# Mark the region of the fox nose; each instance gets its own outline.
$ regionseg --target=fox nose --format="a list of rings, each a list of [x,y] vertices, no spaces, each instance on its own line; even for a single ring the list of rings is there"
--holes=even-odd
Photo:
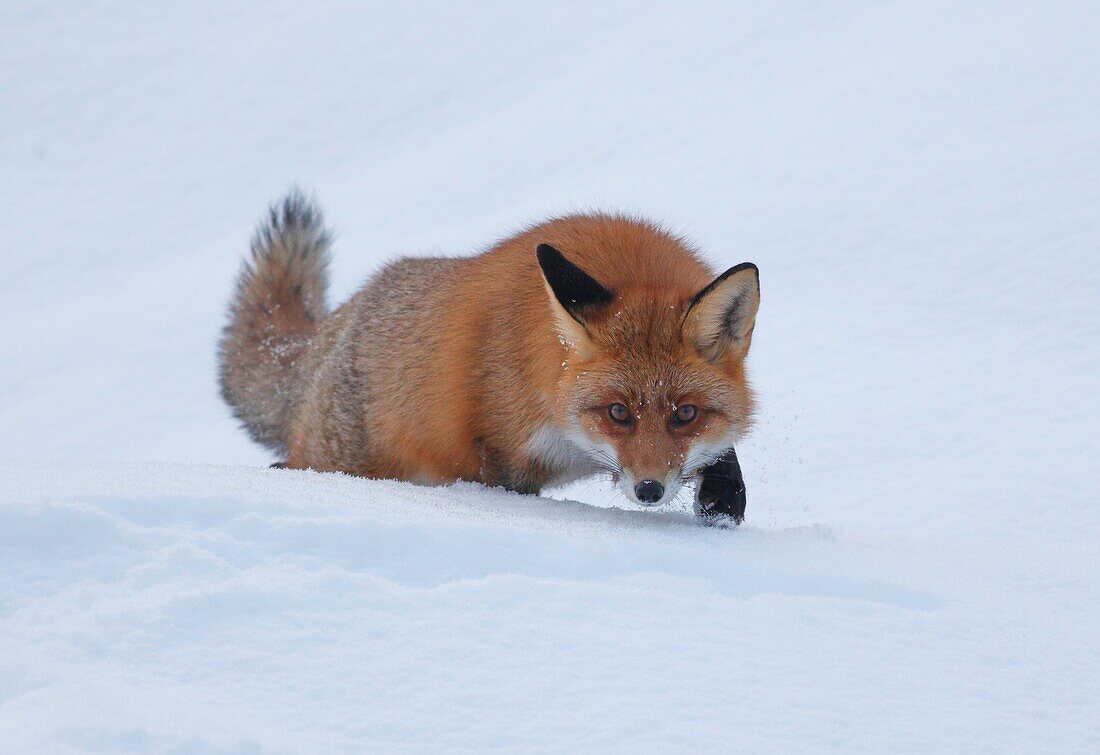
[[[635,485],[635,494],[640,503],[651,504],[658,502],[662,497],[664,493],[664,487],[660,482],[653,480],[644,480]]]

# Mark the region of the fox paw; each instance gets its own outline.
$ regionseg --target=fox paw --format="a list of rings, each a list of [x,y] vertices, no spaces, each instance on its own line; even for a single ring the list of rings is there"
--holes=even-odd
[[[697,516],[717,523],[718,518],[730,520],[739,525],[744,519],[747,500],[745,486],[740,466],[735,451],[731,449],[713,464],[701,470],[699,484],[696,494],[694,509]]]

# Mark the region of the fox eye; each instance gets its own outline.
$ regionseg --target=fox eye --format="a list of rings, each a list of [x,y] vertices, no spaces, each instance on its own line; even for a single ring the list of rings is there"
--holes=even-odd
[[[628,408],[623,403],[614,403],[609,406],[609,415],[614,422],[621,424],[628,424],[632,419]]]
[[[677,407],[674,413],[673,420],[675,425],[685,425],[691,423],[697,417],[698,411],[696,406],[687,404]]]

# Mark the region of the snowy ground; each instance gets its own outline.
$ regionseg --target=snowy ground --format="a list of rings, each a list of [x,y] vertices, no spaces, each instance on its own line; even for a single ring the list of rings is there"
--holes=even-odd
[[[1094,3],[893,3],[628,5],[25,3],[0,4],[0,324],[0,751],[338,751],[363,748],[886,750],[1096,751],[1100,742],[1100,331],[1100,11]],[[235,269],[264,206],[295,182],[315,192],[336,228],[335,293],[343,297],[384,260],[400,253],[471,253],[529,221],[574,208],[639,210],[693,237],[720,267],[751,259],[762,267],[763,301],[750,363],[761,404],[760,428],[741,451],[749,486],[749,522],[737,532],[697,528],[683,510],[629,511],[599,484],[559,491],[558,500],[518,497],[465,484],[443,490],[263,468],[270,458],[247,442],[215,395],[213,348]]]

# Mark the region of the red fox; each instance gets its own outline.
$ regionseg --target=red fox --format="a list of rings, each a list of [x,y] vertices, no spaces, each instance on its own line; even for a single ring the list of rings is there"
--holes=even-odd
[[[744,516],[744,487],[733,447],[749,430],[754,404],[744,366],[760,301],[757,266],[744,262],[717,276],[684,241],[651,222],[619,215],[586,214],[561,217],[533,226],[475,256],[464,258],[402,258],[385,266],[345,303],[330,312],[325,303],[330,240],[319,211],[295,191],[273,209],[252,240],[250,260],[242,267],[219,348],[220,393],[255,440],[282,455],[284,466],[434,484],[466,480],[528,494],[594,474],[609,473],[630,500],[652,507],[672,500],[686,482],[697,481],[696,513]]]

